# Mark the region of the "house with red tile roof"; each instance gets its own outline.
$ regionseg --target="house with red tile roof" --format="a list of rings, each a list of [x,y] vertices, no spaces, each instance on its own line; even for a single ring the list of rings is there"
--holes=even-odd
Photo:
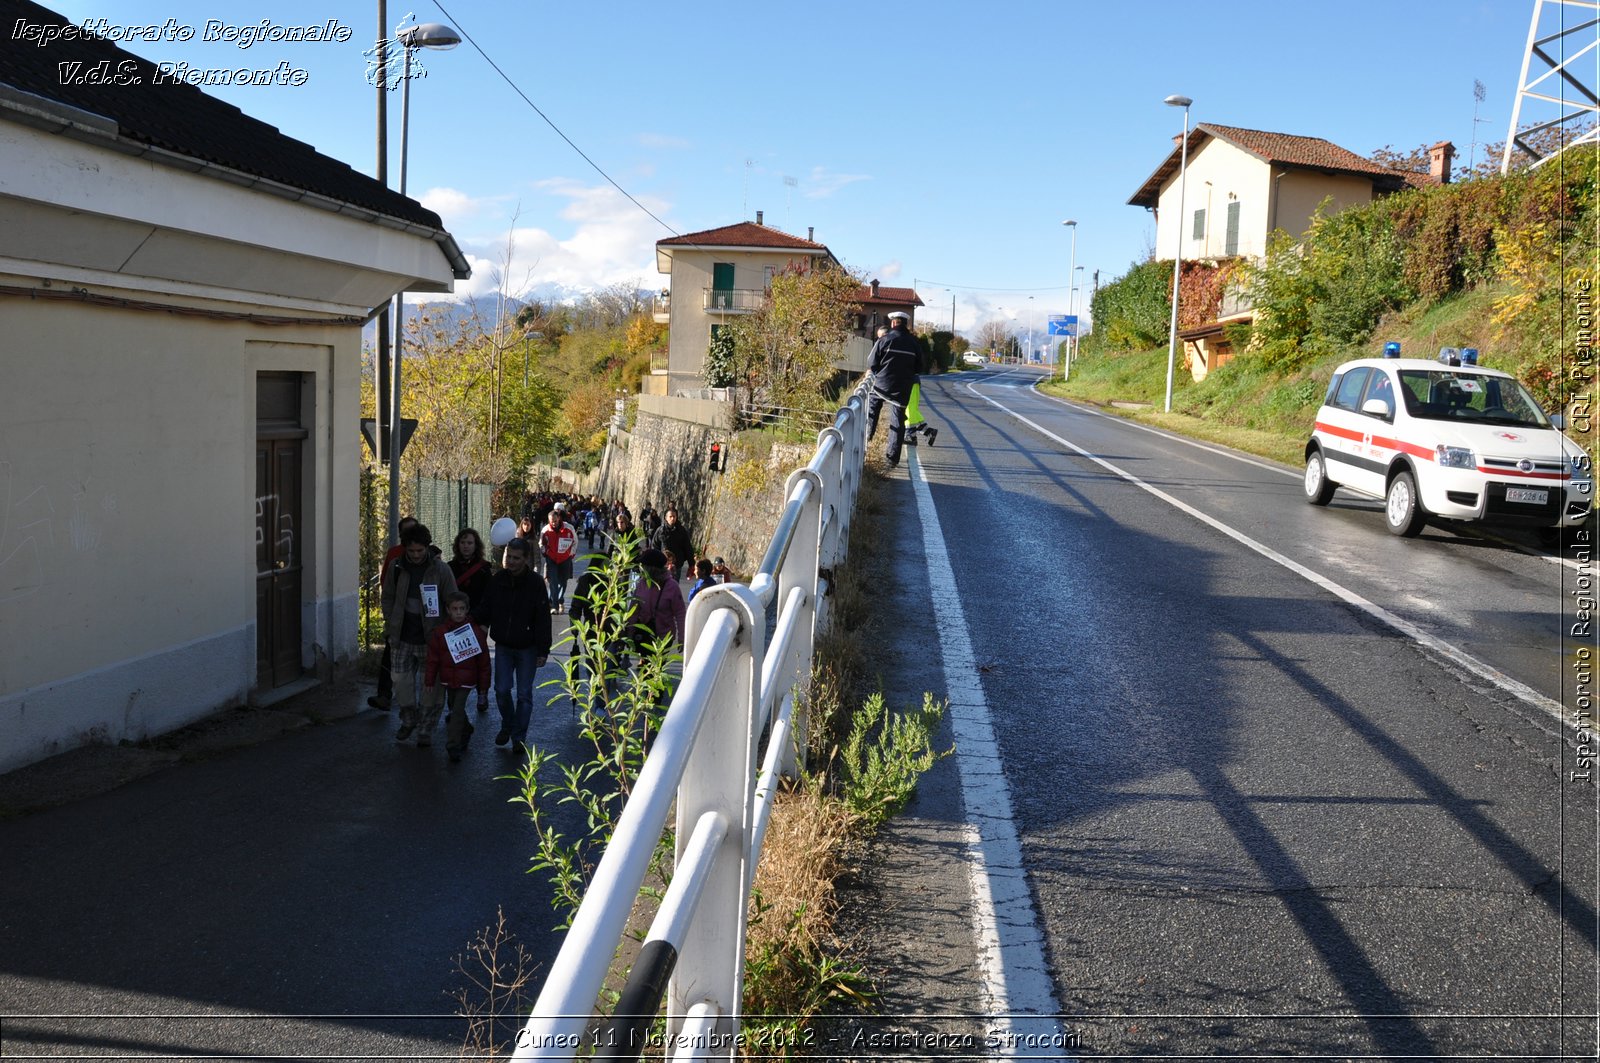
[[[1446,142],[1434,145],[1432,176],[1394,170],[1320,138],[1200,123],[1189,134],[1184,218],[1177,218],[1182,137],[1174,137],[1173,149],[1127,202],[1153,211],[1157,219],[1156,258],[1169,260],[1177,253],[1187,260],[1263,254],[1269,233],[1280,228],[1295,238],[1306,232],[1319,205],[1328,199],[1333,212],[1420,184],[1447,180],[1454,147]]]
[[[871,339],[875,337],[877,327],[887,324],[888,314],[895,311],[907,313],[914,327],[916,319],[916,309],[925,305],[914,289],[885,286],[875,279],[859,289],[857,299],[861,309],[857,316],[853,330],[857,335]]]
[[[1321,138],[1200,123],[1188,135],[1186,177],[1181,218],[1179,179],[1183,137],[1173,137],[1173,148],[1127,202],[1151,210],[1157,221],[1155,252],[1157,259],[1211,260],[1264,254],[1271,234],[1280,229],[1296,239],[1306,232],[1319,208],[1333,212],[1409,188],[1447,181],[1455,147],[1443,141],[1431,148],[1432,173],[1422,174],[1392,169]],[[1191,369],[1199,378],[1228,357],[1224,326],[1232,321],[1250,319],[1248,308],[1235,306],[1216,321],[1180,333],[1189,346]]]
[[[222,707],[276,701],[351,664],[358,654],[361,326],[400,289],[447,293],[470,266],[436,213],[189,84],[160,84],[154,63],[99,37],[62,31],[43,44],[0,33],[0,313],[5,384],[0,390],[0,686],[0,772],[92,742],[137,741],[195,721]],[[71,27],[68,19],[29,0],[12,0],[7,14],[35,26]],[[61,77],[67,65],[118,72],[107,79]]]
[[[816,242],[811,230],[804,239],[765,225],[763,212],[757,210],[755,222],[741,222],[657,241],[656,248],[658,271],[670,276],[670,288],[656,300],[655,319],[669,325],[669,354],[667,371],[654,373],[645,388],[658,394],[673,395],[701,392],[706,386],[702,371],[712,339],[738,317],[754,313],[763,307],[773,277],[787,269],[844,268],[826,245]],[[882,287],[875,281],[861,287],[861,311],[852,323],[854,335],[837,365],[848,372],[864,372],[874,330],[894,309],[911,313],[923,303],[912,289]]]

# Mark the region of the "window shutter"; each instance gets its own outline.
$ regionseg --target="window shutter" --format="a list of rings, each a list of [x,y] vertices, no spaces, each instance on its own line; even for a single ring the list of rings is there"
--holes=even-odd
[[[1241,205],[1237,200],[1228,204],[1226,218],[1225,255],[1232,256],[1239,254],[1239,236]]]
[[[1205,210],[1202,208],[1194,211],[1192,237],[1195,240],[1203,240],[1205,235]]]

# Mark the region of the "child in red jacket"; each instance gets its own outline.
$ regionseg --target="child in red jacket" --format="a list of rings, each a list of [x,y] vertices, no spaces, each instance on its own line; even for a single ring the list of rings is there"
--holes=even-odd
[[[487,697],[491,676],[487,637],[483,629],[469,619],[470,597],[459,591],[446,596],[444,603],[449,620],[436,626],[430,634],[427,647],[424,682],[424,709],[418,741],[419,746],[431,745],[431,734],[441,708],[441,701],[447,699],[449,710],[446,727],[447,753],[451,762],[458,762],[474,729],[466,716],[467,691],[476,688],[480,702]]]

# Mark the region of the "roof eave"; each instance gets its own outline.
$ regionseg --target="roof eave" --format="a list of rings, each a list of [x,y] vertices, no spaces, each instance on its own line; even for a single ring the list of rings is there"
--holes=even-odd
[[[98,115],[8,86],[0,86],[0,120],[9,120],[179,170],[200,175],[362,221],[432,239],[449,262],[457,280],[470,279],[472,268],[451,235],[441,228],[433,228],[327,196],[122,136],[115,122]]]

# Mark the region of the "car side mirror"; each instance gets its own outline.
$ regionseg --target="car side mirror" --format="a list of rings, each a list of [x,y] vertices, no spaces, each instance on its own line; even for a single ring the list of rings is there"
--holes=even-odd
[[[1361,409],[1364,414],[1380,417],[1387,419],[1393,416],[1393,411],[1390,403],[1383,399],[1377,398],[1365,400]]]
[[[1551,414],[1549,418],[1554,428],[1559,431],[1564,431],[1566,422],[1564,415],[1560,414]]]

